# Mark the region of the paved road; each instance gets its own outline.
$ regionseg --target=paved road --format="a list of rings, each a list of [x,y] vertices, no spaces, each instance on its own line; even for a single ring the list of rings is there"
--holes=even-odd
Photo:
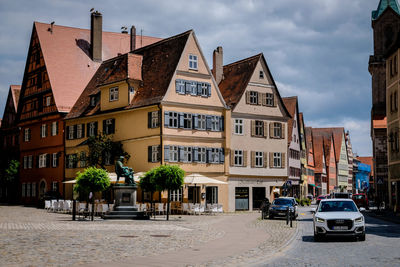
[[[271,259],[265,262],[259,266],[381,266],[400,266],[400,225],[387,222],[371,217],[366,217],[366,231],[367,233],[365,242],[358,242],[348,238],[334,238],[321,242],[316,243],[313,239],[313,232],[312,215],[309,209],[302,209],[299,219],[298,226],[298,232],[295,239],[290,245],[274,255]]]

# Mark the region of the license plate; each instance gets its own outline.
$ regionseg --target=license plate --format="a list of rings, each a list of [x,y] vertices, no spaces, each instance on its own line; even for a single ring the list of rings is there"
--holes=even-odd
[[[286,215],[286,213],[279,213],[277,214],[281,216]]]
[[[348,230],[348,227],[346,226],[335,226],[334,225],[333,230]]]

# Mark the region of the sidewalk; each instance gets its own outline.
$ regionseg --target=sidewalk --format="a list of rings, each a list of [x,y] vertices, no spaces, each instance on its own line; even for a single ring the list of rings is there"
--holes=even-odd
[[[391,211],[379,211],[371,210],[365,212],[365,215],[376,218],[386,221],[394,223],[400,224],[400,214],[397,214]]]

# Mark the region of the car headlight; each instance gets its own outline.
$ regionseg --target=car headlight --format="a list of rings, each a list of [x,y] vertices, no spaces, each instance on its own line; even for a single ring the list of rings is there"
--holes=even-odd
[[[320,223],[321,223],[325,222],[325,220],[321,218],[317,217],[316,216],[316,221]]]
[[[357,223],[363,222],[363,217],[358,217],[360,218],[356,218],[355,221]]]

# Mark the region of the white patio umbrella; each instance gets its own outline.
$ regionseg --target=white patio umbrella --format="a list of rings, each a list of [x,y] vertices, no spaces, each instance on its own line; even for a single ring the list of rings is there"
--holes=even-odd
[[[225,182],[221,181],[211,178],[205,176],[197,173],[194,173],[184,177],[184,183],[187,184],[228,184]]]

